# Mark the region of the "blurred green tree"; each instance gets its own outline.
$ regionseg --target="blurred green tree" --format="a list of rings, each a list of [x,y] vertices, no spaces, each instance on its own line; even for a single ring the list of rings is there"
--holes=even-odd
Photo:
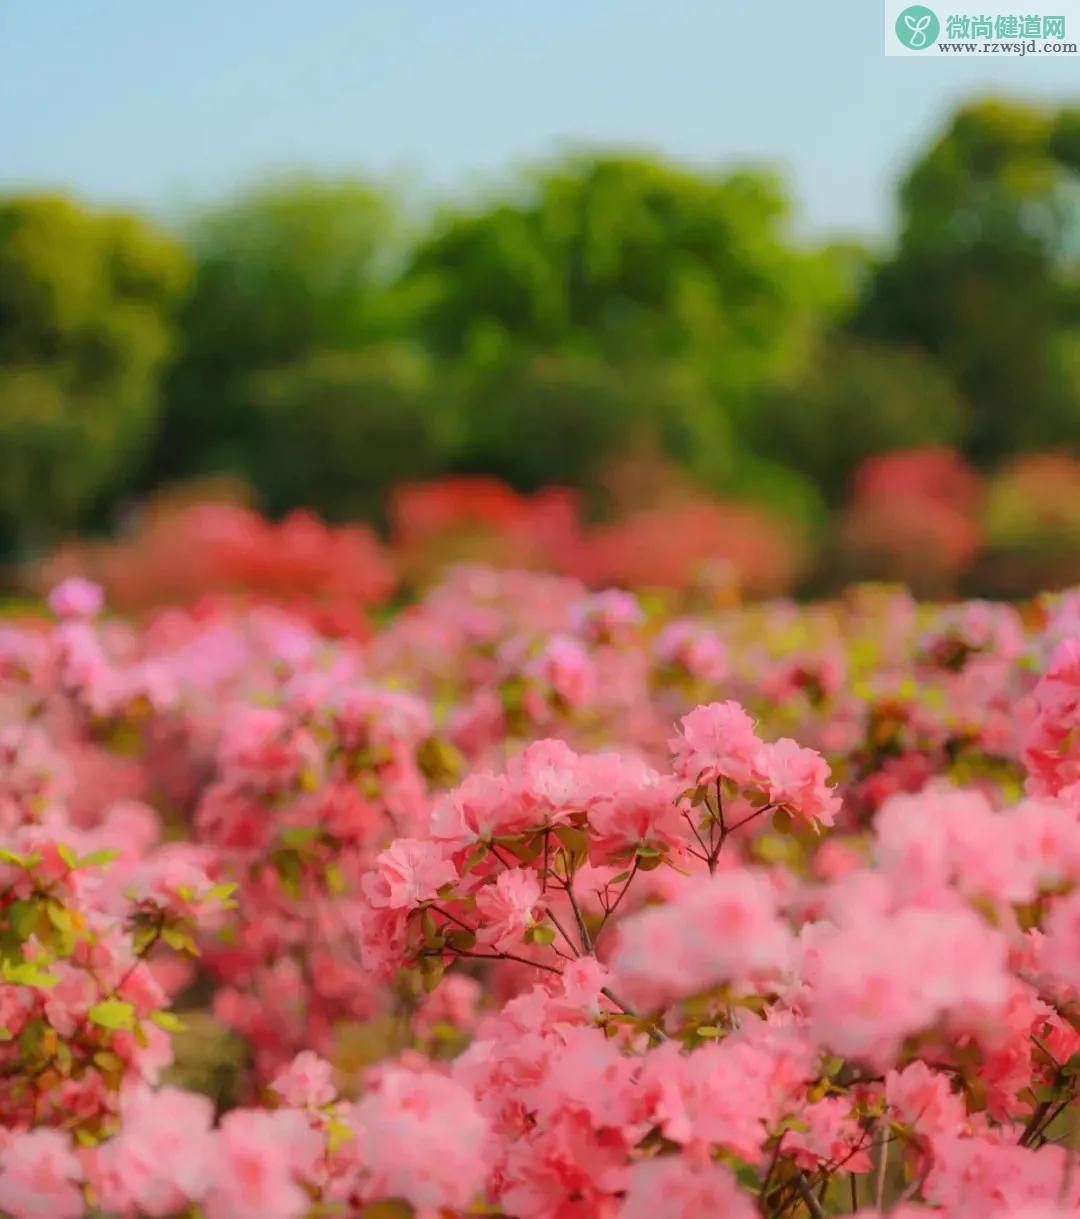
[[[6,549],[46,539],[54,530],[72,525],[91,508],[116,492],[134,471],[158,418],[160,372],[174,345],[173,317],[187,283],[189,264],[181,245],[132,215],[93,212],[65,198],[43,195],[15,197],[0,201],[0,536]]]
[[[168,407],[151,476],[230,471],[250,475],[250,456],[267,419],[251,397],[254,374],[331,350],[355,350],[395,329],[386,286],[393,277],[396,228],[395,209],[386,194],[363,182],[298,179],[278,182],[243,195],[234,202],[197,220],[189,234],[195,261],[194,285],[182,317],[184,349],[168,381]]]
[[[511,454],[506,434],[512,419],[534,409],[554,412],[590,451],[580,459],[591,466],[604,429],[640,424],[643,413],[628,400],[640,395],[634,385],[600,390],[602,361],[632,382],[648,369],[664,388],[652,426],[695,439],[682,452],[709,479],[728,462],[732,423],[751,409],[760,391],[798,367],[823,312],[832,317],[844,295],[835,260],[796,248],[786,230],[787,206],[778,184],[766,174],[746,172],[718,175],[678,168],[646,158],[580,156],[532,173],[509,196],[472,211],[446,214],[417,248],[404,278],[418,304],[419,335],[434,355],[479,378],[479,392],[465,398],[474,453],[499,452],[501,469],[516,468],[528,484],[541,477],[541,453],[551,453],[555,434],[537,440],[536,452]],[[573,380],[582,393],[575,408],[554,406],[555,377]],[[519,404],[507,415],[508,387],[517,378],[522,395],[546,397],[547,406]],[[488,385],[499,387],[499,400],[484,398]],[[595,421],[577,417],[589,408],[598,412]],[[552,469],[577,460],[563,453]]]
[[[829,333],[798,378],[764,395],[752,417],[749,440],[759,453],[808,475],[832,504],[840,502],[847,490],[852,473],[866,457],[889,450],[936,444],[959,445],[967,436],[968,406],[938,362],[916,347]]]
[[[381,519],[389,490],[401,480],[433,476],[447,465],[452,421],[435,397],[428,363],[413,349],[385,345],[354,352],[318,352],[292,363],[254,374],[246,392],[256,425],[247,463],[269,511],[278,513],[300,504],[314,507],[328,520],[343,521],[356,518]]]
[[[684,466],[693,466],[695,457],[708,452],[711,474],[720,477],[729,472],[733,456],[731,435],[725,415],[714,410],[707,390],[682,370],[653,361],[616,363],[594,356],[569,353],[528,353],[485,373],[463,378],[455,403],[458,431],[455,466],[463,471],[493,473],[519,489],[533,490],[552,483],[595,493],[610,463],[632,453],[666,454]]]
[[[856,324],[861,333],[916,345],[939,361],[971,405],[968,451],[979,461],[994,462],[1015,449],[1058,443],[1080,445],[1080,384],[1076,352],[1080,328],[1080,110],[1068,109],[1055,113],[1027,103],[991,99],[963,106],[910,172],[900,191],[902,228],[896,253],[879,266]]]

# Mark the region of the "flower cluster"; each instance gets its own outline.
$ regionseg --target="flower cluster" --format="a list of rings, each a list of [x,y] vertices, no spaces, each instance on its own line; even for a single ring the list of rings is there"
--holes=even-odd
[[[571,579],[465,567],[366,641],[328,637],[278,606],[220,606],[164,613],[138,628],[107,616],[97,586],[68,580],[49,597],[50,616],[0,624],[0,1214],[7,1219],[292,1219],[505,1215],[517,1219],[813,1219],[854,1211],[871,1219],[1060,1219],[1080,1207],[1080,595],[1066,594],[1020,611],[976,603],[933,609],[883,590],[857,590],[836,606],[727,609],[649,604],[622,590],[591,594]]]

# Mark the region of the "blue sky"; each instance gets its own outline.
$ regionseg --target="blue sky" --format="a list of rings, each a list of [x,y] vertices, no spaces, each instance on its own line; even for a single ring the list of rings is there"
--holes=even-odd
[[[360,171],[392,179],[416,198],[484,190],[512,168],[569,147],[632,146],[703,164],[760,161],[779,167],[791,185],[800,229],[816,235],[879,235],[889,231],[893,179],[956,101],[976,93],[999,92],[1060,102],[1080,99],[1080,68],[1076,59],[885,59],[881,0],[216,0],[5,0],[0,7],[0,190],[61,186],[97,202],[137,205],[168,219],[277,170]]]

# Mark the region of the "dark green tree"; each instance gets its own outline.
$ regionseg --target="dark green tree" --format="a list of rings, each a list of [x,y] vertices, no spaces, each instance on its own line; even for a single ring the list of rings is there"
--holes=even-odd
[[[453,405],[459,429],[456,464],[460,469],[495,474],[517,487],[530,490],[552,483],[595,492],[608,465],[620,456],[644,452],[663,454],[687,467],[707,448],[714,476],[728,471],[732,458],[732,442],[725,415],[715,410],[710,394],[691,377],[658,361],[614,363],[595,356],[539,353],[523,355],[483,374],[464,378]]]
[[[900,190],[901,231],[896,254],[881,264],[857,322],[862,333],[916,345],[939,361],[971,405],[968,449],[979,461],[993,462],[1017,448],[1080,443],[1080,380],[1077,376],[1080,314],[1080,110],[1053,112],[1024,103],[988,100],[963,107],[909,173]]]
[[[453,423],[435,394],[427,362],[415,351],[402,346],[380,346],[357,352],[323,352],[254,375],[247,391],[256,424],[247,464],[268,510],[278,513],[300,504],[315,507],[327,520],[380,519],[388,492],[401,480],[433,476],[446,466]]]
[[[416,250],[403,280],[418,311],[419,336],[435,357],[451,366],[460,392],[460,460],[469,469],[489,469],[526,488],[551,480],[592,490],[609,460],[636,448],[663,453],[714,490],[731,487],[743,470],[750,419],[763,390],[796,374],[819,327],[835,317],[845,297],[843,260],[797,248],[787,230],[787,205],[779,185],[770,175],[756,172],[709,173],[630,156],[576,156],[526,175],[498,199],[441,216]]]
[[[188,278],[188,260],[180,244],[131,215],[93,212],[59,196],[24,196],[0,201],[0,533],[7,548],[45,541],[55,530],[72,525],[96,505],[106,505],[133,477],[159,416],[161,372],[174,347],[174,317]]]
[[[916,347],[829,333],[795,380],[764,395],[753,416],[751,440],[756,451],[809,476],[833,504],[845,496],[853,472],[864,458],[889,450],[935,444],[961,444],[967,435],[968,407],[939,363]]]
[[[395,218],[392,203],[382,192],[360,181],[287,180],[252,192],[195,222],[190,235],[195,261],[195,282],[182,319],[184,350],[170,378],[168,409],[152,476],[228,471],[250,475],[249,458],[265,420],[250,394],[254,374],[329,350],[356,350],[394,328],[385,289],[393,273]]]

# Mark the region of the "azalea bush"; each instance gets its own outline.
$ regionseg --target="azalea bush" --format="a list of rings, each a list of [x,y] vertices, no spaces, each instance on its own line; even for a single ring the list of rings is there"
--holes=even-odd
[[[134,625],[111,613],[99,586],[73,577],[54,589],[46,612],[0,625],[0,1213],[11,1219],[302,1219],[497,1215],[527,1219],[775,1219],[852,1213],[954,1219],[1057,1219],[1080,1211],[1076,1115],[1080,1078],[1080,593],[1059,594],[1020,608],[976,602],[929,608],[892,589],[858,588],[826,606],[774,602],[680,616],[660,602],[547,574],[462,566],[366,639],[336,636],[274,597],[167,610]],[[228,1087],[198,1067],[209,1044],[228,1045]]]
[[[982,492],[979,476],[956,451],[944,448],[902,450],[866,458],[856,471],[847,507],[838,524],[838,541],[845,570],[862,578],[901,580],[923,596],[939,596],[955,590],[959,577],[969,569],[982,544],[977,511]]]

